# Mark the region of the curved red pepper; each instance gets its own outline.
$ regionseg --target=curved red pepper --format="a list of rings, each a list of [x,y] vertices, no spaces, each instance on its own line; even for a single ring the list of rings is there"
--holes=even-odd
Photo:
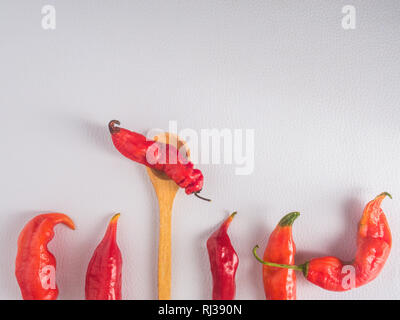
[[[228,228],[233,218],[236,214],[236,211],[228,217],[218,230],[211,235],[207,242],[207,246],[210,262],[211,271],[213,279],[213,295],[212,293],[213,300],[233,300],[235,297],[236,288],[235,277],[239,261],[237,254],[234,249],[227,233]]]
[[[59,213],[50,213],[36,216],[27,223],[21,232],[18,239],[18,250],[16,259],[15,270],[16,277],[21,290],[22,297],[26,300],[53,300],[57,299],[58,293],[58,288],[56,284],[55,277],[56,261],[54,256],[47,250],[47,245],[54,236],[53,227],[61,222],[72,229],[75,229],[74,223],[67,215]]]
[[[143,135],[115,126],[115,124],[121,124],[116,119],[109,122],[109,128],[112,138],[113,144],[120,153],[126,157],[134,161],[145,165],[150,168],[163,172],[178,185],[185,190],[186,194],[193,194],[197,195],[202,189],[203,185],[203,176],[200,170],[193,168],[193,164],[176,148],[169,144],[160,143],[153,140],[149,140]],[[151,162],[146,158],[151,155]],[[209,199],[201,198],[205,200]]]
[[[259,260],[266,265],[286,268],[290,268],[302,271],[307,280],[318,286],[327,290],[336,291],[346,291],[366,284],[375,279],[379,274],[388,258],[392,244],[391,232],[384,213],[380,207],[383,200],[387,195],[391,198],[390,193],[384,192],[368,203],[365,208],[359,224],[357,236],[357,249],[355,258],[352,263],[347,264],[335,257],[330,256],[312,259],[304,264],[296,266],[292,266],[281,264],[276,264],[265,261]]]
[[[276,263],[285,264],[294,264],[296,248],[293,238],[292,231],[292,224],[300,214],[297,212],[293,212],[284,216],[271,234],[264,254],[264,260]],[[271,267],[263,264],[263,278],[265,295],[267,300],[296,300],[296,275],[294,270]]]
[[[86,276],[85,295],[87,300],[121,300],[122,268],[122,258],[121,253],[116,241],[117,223],[120,214],[116,214],[111,219],[104,237],[95,250],[89,263]]]

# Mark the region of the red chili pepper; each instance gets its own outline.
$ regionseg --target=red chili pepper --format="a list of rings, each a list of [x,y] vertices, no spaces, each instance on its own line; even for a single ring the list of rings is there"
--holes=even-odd
[[[111,219],[104,237],[95,250],[88,266],[86,277],[85,295],[87,300],[121,300],[122,258],[121,253],[116,241],[117,223],[120,214],[116,214]]]
[[[109,124],[109,130],[112,136],[112,140],[114,145],[121,154],[134,161],[145,165],[150,168],[163,172],[178,185],[185,190],[186,194],[194,194],[198,197],[204,200],[211,201],[202,197],[197,194],[202,190],[203,184],[203,176],[200,170],[193,168],[193,164],[176,148],[173,145],[160,143],[153,140],[149,140],[143,135],[115,126],[115,124],[120,125],[119,120],[112,120]]]
[[[276,263],[285,264],[294,264],[296,248],[293,238],[292,231],[292,224],[301,213],[293,212],[284,216],[271,234],[264,254],[264,260]],[[296,275],[294,270],[271,267],[263,264],[263,278],[265,295],[267,300],[296,300]]]
[[[386,219],[385,215],[380,207],[383,199],[387,196],[391,197],[389,193],[384,192],[368,203],[365,208],[359,224],[357,238],[357,249],[355,258],[352,263],[347,264],[335,257],[330,256],[313,259],[301,265],[293,266],[282,264],[278,264],[264,261],[257,257],[256,248],[253,249],[254,254],[259,261],[269,266],[285,268],[289,268],[302,271],[307,280],[327,290],[336,291],[346,291],[366,284],[376,278],[382,269],[388,258],[391,249],[392,241],[390,229]]]
[[[57,299],[58,293],[58,289],[55,276],[56,262],[55,257],[48,251],[47,246],[54,236],[53,227],[61,222],[72,229],[75,229],[74,223],[67,215],[59,213],[50,213],[36,216],[27,223],[21,232],[18,239],[18,250],[16,259],[15,270],[16,277],[21,290],[22,296],[24,300],[53,300]]]
[[[228,228],[233,218],[236,214],[236,211],[228,217],[218,230],[211,235],[207,242],[207,247],[210,261],[211,271],[213,279],[213,295],[212,293],[213,300],[233,300],[235,297],[236,288],[235,277],[239,261],[237,254],[234,249],[227,233]]]

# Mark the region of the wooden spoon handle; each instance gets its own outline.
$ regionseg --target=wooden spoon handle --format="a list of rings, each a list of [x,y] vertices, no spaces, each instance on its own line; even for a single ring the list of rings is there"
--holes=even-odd
[[[159,219],[159,237],[158,260],[158,296],[159,300],[170,300],[171,296],[171,224],[172,208],[173,200],[171,201],[159,201],[159,208],[160,212]]]

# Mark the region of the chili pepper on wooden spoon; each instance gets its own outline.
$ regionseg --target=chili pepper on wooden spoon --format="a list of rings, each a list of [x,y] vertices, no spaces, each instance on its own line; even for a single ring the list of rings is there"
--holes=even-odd
[[[392,197],[389,193],[384,192],[368,203],[365,208],[359,224],[357,236],[357,250],[354,260],[350,263],[346,264],[336,257],[330,256],[312,259],[300,265],[291,265],[274,263],[269,261],[264,261],[258,257],[256,252],[258,245],[253,249],[253,253],[259,262],[271,267],[285,268],[302,271],[307,280],[316,285],[324,289],[334,291],[345,291],[365,285],[376,278],[384,266],[389,256],[392,244],[391,232],[385,215],[380,207],[383,200],[386,196]]]
[[[178,148],[171,144],[167,144],[148,139],[143,135],[115,126],[121,123],[117,120],[113,120],[109,122],[109,130],[111,134],[113,143],[117,150],[126,157],[136,162],[143,164],[150,168],[163,172],[180,187],[185,189],[186,194],[194,194],[198,197],[204,200],[211,201],[197,194],[202,190],[204,177],[201,171],[193,168],[193,164],[186,157]]]
[[[301,213],[297,212],[291,212],[284,216],[271,234],[266,248],[264,254],[264,260],[276,263],[288,264],[292,265],[295,261],[296,246],[293,239],[292,230],[292,225]],[[294,270],[271,267],[263,264],[263,280],[266,299],[271,300],[296,300],[296,275]]]
[[[230,224],[237,212],[234,212],[225,220],[218,230],[213,233],[207,241],[207,246],[210,262],[211,271],[213,279],[213,291],[212,296],[213,300],[232,300],[235,298],[236,288],[235,277],[239,261],[238,256],[233,247],[227,232]]]
[[[122,270],[122,256],[116,240],[117,224],[120,215],[119,213],[114,215],[109,223],[107,230],[102,240],[95,250],[89,263],[86,276],[85,295],[87,300],[121,300]]]
[[[56,282],[56,260],[52,253],[48,251],[47,244],[54,238],[54,226],[61,223],[72,229],[75,229],[74,223],[67,215],[59,213],[48,213],[39,215],[30,220],[25,226],[21,232],[18,239],[18,249],[15,266],[15,274],[24,300],[55,300],[58,296],[58,288]]]
[[[148,167],[147,172],[153,186],[158,199],[159,209],[159,234],[158,257],[158,300],[169,300],[171,296],[171,224],[173,203],[177,192],[179,190],[179,186],[162,171],[158,171]],[[158,136],[154,137],[155,140],[165,144],[174,144],[177,149],[182,150],[184,149],[186,158],[189,158],[191,152],[186,147],[185,142],[181,140],[175,135],[167,133],[165,133]]]

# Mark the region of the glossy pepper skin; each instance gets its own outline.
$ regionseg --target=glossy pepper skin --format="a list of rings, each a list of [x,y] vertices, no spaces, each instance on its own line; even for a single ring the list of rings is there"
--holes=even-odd
[[[293,239],[292,230],[292,224],[300,214],[297,212],[291,212],[282,218],[270,236],[263,258],[267,261],[284,264],[295,264],[295,259],[296,247]],[[272,267],[263,264],[263,279],[265,295],[267,300],[296,300],[296,275],[294,270]]]
[[[213,233],[207,241],[207,246],[210,262],[211,271],[213,280],[213,289],[212,296],[213,300],[234,300],[236,291],[235,277],[239,261],[238,256],[232,245],[229,237],[227,233],[229,225],[236,214],[236,212],[234,212],[226,219],[218,230]]]
[[[75,229],[74,223],[67,215],[59,213],[48,213],[39,215],[30,220],[25,226],[21,232],[18,239],[18,249],[15,266],[15,274],[24,300],[55,300],[58,296],[58,288],[55,281],[56,258],[48,251],[47,246],[54,236],[53,226],[61,223],[72,229]]]
[[[315,258],[301,265],[295,266],[290,266],[282,264],[276,264],[264,261],[263,263],[272,266],[272,265],[284,268],[291,268],[302,271],[307,280],[324,289],[334,291],[346,291],[355,287],[359,287],[368,283],[376,278],[384,266],[389,256],[392,244],[391,232],[385,215],[380,207],[383,200],[387,195],[391,198],[390,193],[384,192],[368,203],[365,208],[359,224],[357,235],[357,249],[355,258],[351,263],[347,264],[335,257],[329,256],[319,258]],[[351,274],[352,269],[354,276],[354,281],[352,281]]]
[[[111,134],[113,143],[116,148],[122,155],[136,162],[143,164],[150,168],[163,172],[180,187],[185,189],[186,194],[196,194],[200,192],[203,186],[203,176],[200,170],[193,168],[193,164],[176,148],[169,144],[160,143],[153,140],[149,140],[143,135],[115,126],[121,124],[116,119],[109,122],[109,130]],[[151,159],[151,161],[148,160],[148,155]]]
[[[116,214],[112,218],[109,224],[106,232],[102,240],[95,250],[88,266],[86,277],[85,294],[86,300],[121,300],[122,268],[122,256],[116,240],[117,224],[120,214]]]

